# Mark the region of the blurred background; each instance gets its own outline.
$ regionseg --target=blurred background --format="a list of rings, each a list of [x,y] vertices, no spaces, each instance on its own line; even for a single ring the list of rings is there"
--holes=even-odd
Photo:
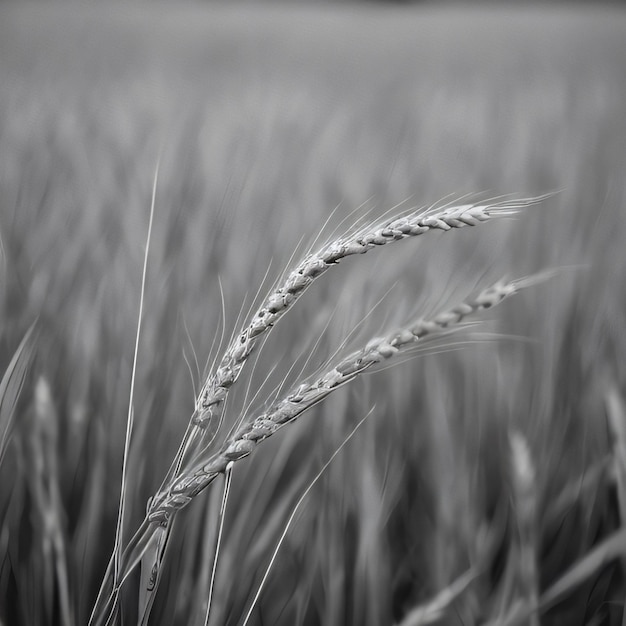
[[[272,333],[259,356],[230,394],[224,430],[242,416],[254,416],[283,389],[322,369],[333,354],[358,347],[380,333],[459,302],[502,276],[512,278],[551,268],[570,268],[498,307],[480,326],[426,354],[359,380],[268,441],[234,469],[210,624],[241,624],[296,500],[360,418],[375,410],[308,495],[287,538],[251,620],[257,624],[620,624],[624,606],[624,439],[620,436],[626,380],[626,215],[626,14],[618,3],[398,2],[14,3],[0,4],[0,348],[2,453],[0,491],[0,619],[2,624],[86,624],[113,546],[144,251],[155,169],[160,162],[134,402],[135,428],[130,455],[126,538],[137,528],[177,449],[209,367],[261,298],[305,252],[361,220],[449,201],[560,192],[512,220],[421,237],[347,260],[316,283]],[[218,481],[178,518],[150,624],[203,624],[222,486]],[[125,623],[137,622],[137,580],[130,580],[122,601]]]

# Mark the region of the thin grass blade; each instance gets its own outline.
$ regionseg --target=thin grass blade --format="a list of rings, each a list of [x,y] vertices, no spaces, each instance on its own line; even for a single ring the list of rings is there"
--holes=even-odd
[[[1,464],[11,438],[14,423],[15,411],[21,390],[23,386],[28,369],[32,361],[35,349],[35,341],[36,337],[35,328],[36,322],[34,322],[27,331],[14,354],[0,382],[0,464]]]

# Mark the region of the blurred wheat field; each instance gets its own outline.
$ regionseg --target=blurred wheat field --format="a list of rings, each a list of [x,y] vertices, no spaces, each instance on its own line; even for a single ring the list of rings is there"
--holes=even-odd
[[[358,420],[374,411],[309,493],[281,548],[251,624],[620,624],[626,595],[625,562],[622,422],[626,382],[626,218],[626,13],[617,9],[477,9],[409,7],[149,6],[15,4],[0,7],[0,372],[5,373],[30,326],[33,355],[15,410],[15,422],[0,468],[0,621],[5,624],[86,624],[113,548],[143,257],[155,166],[160,163],[134,405],[135,427],[130,457],[126,538],[137,528],[176,451],[208,368],[252,306],[323,232],[324,239],[361,218],[469,195],[560,193],[508,220],[405,242],[347,261],[315,284],[278,326],[228,399],[227,421],[272,401],[279,384],[290,385],[340,352],[415,317],[435,313],[503,276],[518,277],[548,268],[571,268],[505,303],[453,344],[354,381],[236,465],[227,509],[210,624],[241,624],[285,524],[300,495]],[[177,518],[150,624],[203,624],[221,493],[216,482]],[[131,579],[122,594],[124,623],[137,623],[137,580]],[[535,596],[546,599],[561,580],[564,591],[537,614],[525,615]],[[8,389],[0,407],[0,426],[13,399]],[[440,609],[429,603],[448,589]]]

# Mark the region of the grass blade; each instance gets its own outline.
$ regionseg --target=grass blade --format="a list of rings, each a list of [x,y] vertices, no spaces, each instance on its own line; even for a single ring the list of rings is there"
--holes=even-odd
[[[36,335],[34,322],[27,331],[15,352],[0,382],[0,466],[11,438],[14,423],[15,411],[21,390],[23,386],[28,368],[32,361],[35,349],[35,343]]]

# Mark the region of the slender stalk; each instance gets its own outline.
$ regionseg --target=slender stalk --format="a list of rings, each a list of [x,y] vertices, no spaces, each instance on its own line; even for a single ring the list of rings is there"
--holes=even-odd
[[[135,342],[129,399],[129,406],[127,418],[122,470],[121,487],[114,548],[114,584],[118,583],[123,540],[123,525],[125,510],[127,478],[129,453],[133,427],[133,410],[134,394],[141,328],[142,323],[148,260],[155,207],[156,189],[158,180],[159,164],[157,161],[153,182],[149,222],[144,255],[138,317]]]
[[[225,470],[225,478],[223,494],[219,518],[219,526],[216,546],[213,561],[209,586],[209,590],[204,622],[204,626],[208,626],[213,595],[218,561],[223,533],[226,507],[228,501],[232,479],[232,465]]]

